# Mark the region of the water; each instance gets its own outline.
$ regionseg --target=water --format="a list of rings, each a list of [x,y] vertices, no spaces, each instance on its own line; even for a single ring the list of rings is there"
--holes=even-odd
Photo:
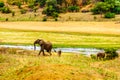
[[[101,50],[93,48],[54,48],[56,51],[61,50],[63,52],[77,53],[86,54],[86,55],[95,54],[99,52],[102,52],[104,50]],[[13,45],[0,45],[0,47],[13,48],[19,48],[29,50],[34,50],[34,46],[27,46]],[[36,46],[36,50],[40,50],[40,47],[38,46]]]

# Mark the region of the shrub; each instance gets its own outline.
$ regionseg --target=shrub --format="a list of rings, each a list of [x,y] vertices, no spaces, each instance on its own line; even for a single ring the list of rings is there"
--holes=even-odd
[[[4,2],[0,1],[0,7],[4,7]]]
[[[114,7],[116,8],[112,11],[115,12],[113,13],[120,14],[120,7]]]
[[[21,8],[22,3],[21,2],[17,2],[17,5],[20,10]]]
[[[47,15],[48,16],[52,16],[55,11],[54,7],[52,5],[47,7],[43,10],[43,12],[42,13]]]
[[[38,8],[36,6],[35,8],[34,6],[33,11],[36,12]]]
[[[94,7],[94,8],[90,10],[94,13],[92,14],[102,14],[107,12],[110,11],[111,7],[110,4],[103,2],[98,2]]]
[[[47,17],[43,17],[43,20],[41,21],[47,21]]]
[[[35,3],[39,3],[40,5],[40,7],[44,7],[46,3],[47,0],[35,0]]]
[[[78,12],[79,11],[79,7],[77,6],[69,6],[68,9],[69,12]]]
[[[33,9],[34,7],[34,3],[30,3],[28,6],[28,7]]]
[[[2,13],[11,13],[11,9],[10,11],[9,7],[5,7],[7,6],[4,7],[1,9]]]
[[[55,17],[55,21],[58,21],[57,17],[56,19]]]
[[[57,18],[59,16],[57,12],[55,12],[51,15],[55,18]]]
[[[12,12],[12,16],[15,16],[15,12],[13,10]]]
[[[91,11],[93,14],[100,14],[99,9],[98,9],[95,7],[96,8],[92,8]]]
[[[106,18],[115,18],[115,13],[108,12],[103,16]]]
[[[66,13],[67,12],[67,8],[61,8],[60,11],[60,13]]]
[[[110,48],[108,49],[104,49],[106,54],[107,54],[106,59],[113,59],[119,56],[117,52],[116,53],[117,49],[115,48]]]
[[[8,18],[6,18],[5,21],[8,21]]]
[[[96,55],[94,54],[92,54],[90,55],[92,59],[97,59]]]
[[[21,14],[24,14],[28,11],[26,9],[22,9],[20,10]]]

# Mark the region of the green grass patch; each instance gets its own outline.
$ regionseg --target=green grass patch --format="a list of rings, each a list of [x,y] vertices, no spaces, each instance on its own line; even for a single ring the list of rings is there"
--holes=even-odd
[[[120,35],[115,35],[109,34],[111,35],[105,34],[93,34],[72,32],[63,32],[41,31],[35,31],[19,30],[4,29],[0,29],[0,44],[4,44],[17,45],[33,45],[34,40],[39,39],[37,38],[41,38],[47,41],[51,41],[52,42],[54,47],[81,47],[98,48],[110,48],[114,47],[118,48],[120,47],[119,42],[120,44],[120,37],[119,37]]]

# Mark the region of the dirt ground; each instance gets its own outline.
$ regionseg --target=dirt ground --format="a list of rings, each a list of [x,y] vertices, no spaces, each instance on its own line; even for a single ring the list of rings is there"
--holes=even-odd
[[[28,30],[43,31],[51,31],[66,32],[74,32],[89,33],[94,33],[109,34],[120,34],[120,23],[115,24],[117,23],[115,22],[0,22],[0,28],[16,29],[23,30]]]

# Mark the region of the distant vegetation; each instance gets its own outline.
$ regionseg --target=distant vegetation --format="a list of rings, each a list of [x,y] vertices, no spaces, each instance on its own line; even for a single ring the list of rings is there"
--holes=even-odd
[[[99,2],[96,4],[95,5],[93,9],[92,10],[93,14],[102,14],[100,15],[105,14],[105,18],[114,18],[115,16],[115,14],[120,14],[120,0],[103,0],[103,2]]]
[[[0,2],[0,10],[1,12],[6,14],[11,13],[13,17],[14,16],[17,16],[28,13],[28,12],[32,12],[33,16],[35,13],[35,17],[34,18],[36,17],[36,13],[39,13],[43,15],[41,20],[44,20],[44,16],[46,16],[46,18],[51,18],[55,20],[56,21],[59,19],[57,18],[61,18],[60,15],[60,13],[66,13],[68,12],[73,13],[82,11],[80,12],[85,13],[92,11],[91,12],[94,14],[101,14],[101,16],[103,18],[115,18],[116,13],[117,14],[120,14],[120,0],[8,0],[4,1],[5,0],[1,1]],[[34,20],[32,19],[31,19],[31,15],[28,19],[23,19],[25,20]],[[4,16],[0,17],[1,19],[5,17],[2,17]],[[20,12],[22,14],[17,14]],[[104,16],[102,16],[103,15],[104,13]],[[9,18],[8,16],[7,18]],[[18,20],[17,18],[16,20]],[[87,20],[89,20],[88,18]],[[89,7],[86,7],[87,6]],[[39,11],[40,10],[42,11]],[[15,14],[17,15],[14,15]]]

